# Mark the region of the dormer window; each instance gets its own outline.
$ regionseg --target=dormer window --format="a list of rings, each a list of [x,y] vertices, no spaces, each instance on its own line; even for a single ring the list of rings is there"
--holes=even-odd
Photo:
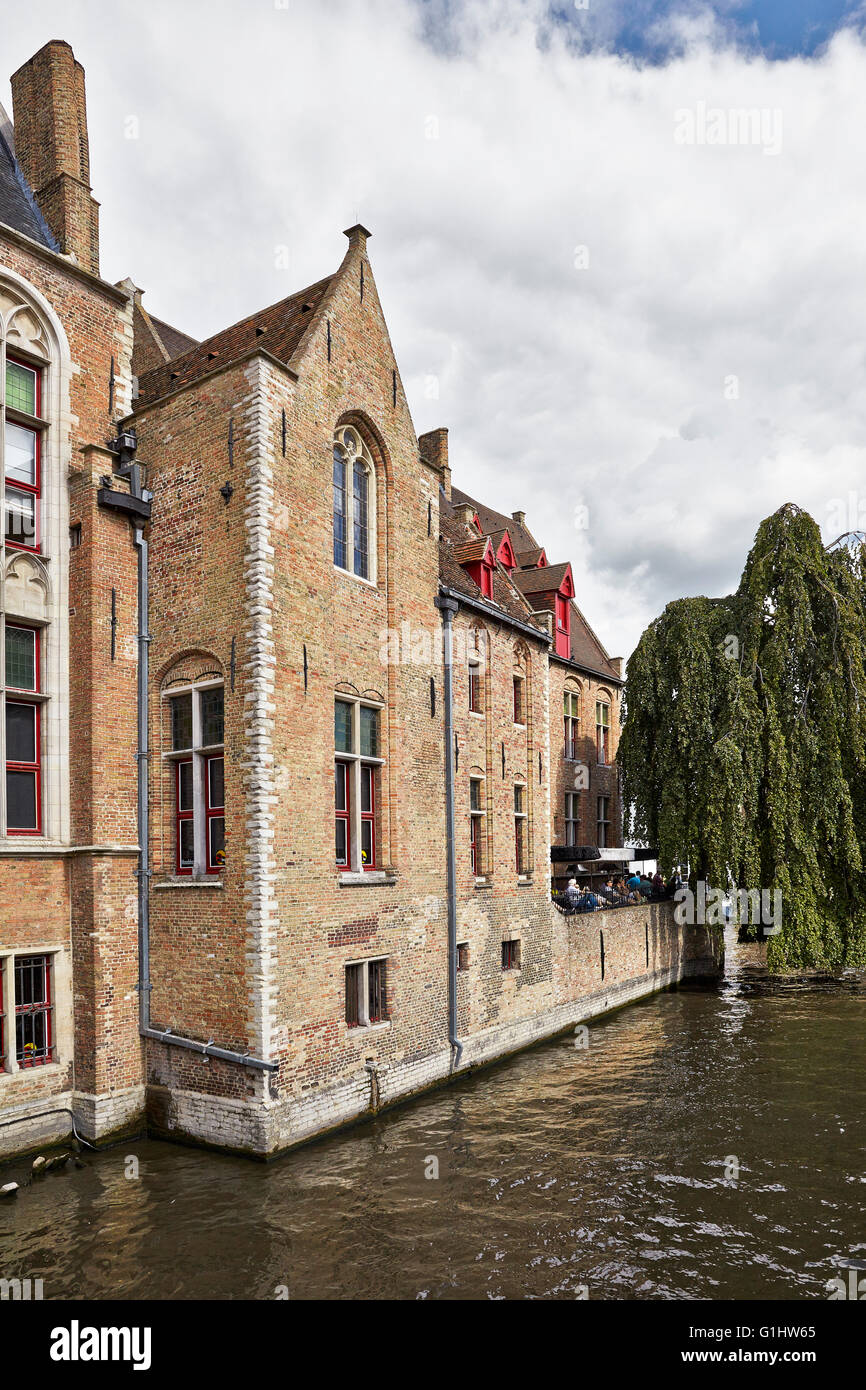
[[[494,566],[483,561],[481,568],[480,585],[482,594],[486,597],[492,599],[493,597],[493,580]]]
[[[353,427],[343,427],[337,433],[333,448],[333,550],[335,567],[375,583],[375,473],[372,460],[359,433]]]

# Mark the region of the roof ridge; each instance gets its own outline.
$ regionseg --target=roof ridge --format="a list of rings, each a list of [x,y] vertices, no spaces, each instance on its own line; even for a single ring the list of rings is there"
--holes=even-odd
[[[323,290],[337,274],[333,273],[282,298],[265,307],[253,311],[231,324],[225,326],[201,340],[195,341],[187,351],[169,360],[173,366],[183,362],[184,358],[203,348],[216,339],[233,332],[257,317],[266,315],[281,307],[316,291]],[[142,374],[142,380],[154,372],[162,370],[162,366],[157,366]],[[168,365],[168,360],[164,365]]]

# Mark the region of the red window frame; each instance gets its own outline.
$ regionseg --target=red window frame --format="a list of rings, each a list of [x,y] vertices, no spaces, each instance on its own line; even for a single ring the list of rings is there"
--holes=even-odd
[[[512,940],[502,942],[502,970],[515,970],[519,968],[519,941]]]
[[[470,847],[470,858],[472,875],[479,877],[480,845],[480,832],[481,816],[478,814],[471,814]]]
[[[213,820],[222,819],[225,833],[225,809],[224,786],[225,769],[224,764],[224,754],[213,754],[203,759],[204,788],[206,873],[211,874],[220,874],[224,866],[225,852],[223,848],[223,863],[213,863],[211,856],[211,824]],[[221,806],[211,803],[211,765],[220,761],[223,765],[223,801]]]
[[[470,712],[481,713],[480,695],[481,687],[481,675],[479,663],[469,663],[468,671],[469,687],[469,708]]]
[[[360,993],[363,985],[364,973],[363,963],[353,963],[345,967],[345,987],[346,1023],[349,1028],[357,1028],[362,1026],[360,1007]]]
[[[524,682],[522,677],[518,676],[513,676],[513,718],[515,723],[522,725],[526,722],[524,706]]]
[[[16,1063],[22,1069],[48,1064],[53,1060],[53,1045],[52,1022],[53,1004],[51,996],[51,978],[50,961],[48,955],[36,956],[20,956],[15,958],[13,967],[15,975]],[[18,1018],[31,1017],[44,1013],[45,1021],[44,1055],[34,1056],[27,1060],[18,1056]],[[41,962],[43,984],[42,999],[28,1004],[18,1005],[18,1000],[17,979],[18,971],[27,965],[32,969],[32,962]]]
[[[181,823],[186,822],[192,822],[194,835],[194,789],[193,785],[194,771],[194,758],[177,759],[175,766],[175,811],[176,833],[176,871],[179,876],[191,875],[195,864],[183,865],[181,861]],[[192,791],[192,803],[188,809],[181,809],[181,770],[182,766],[189,766],[191,770],[190,786]]]
[[[6,410],[6,421],[34,435],[35,440],[34,459],[34,484],[27,484],[6,478],[4,487],[34,497],[34,544],[28,545],[6,538],[6,548],[38,553],[41,547],[41,518],[40,514],[42,450],[42,431],[20,423],[14,417],[15,411],[13,406],[11,419],[8,404]],[[35,417],[41,418],[42,406],[42,383],[43,369],[25,360],[7,353],[7,361],[34,373],[36,381]],[[6,521],[5,492],[3,502],[3,525],[5,534]]]
[[[361,806],[360,811],[362,870],[367,871],[377,868],[376,823],[375,825],[376,809],[375,766],[371,764],[361,763],[360,771],[361,783]],[[369,861],[364,861],[364,825],[369,826],[369,833],[370,855]],[[369,806],[365,811],[365,781],[369,794]]]
[[[483,596],[493,599],[493,569],[489,565],[482,563],[481,570],[481,579],[480,588]]]
[[[0,961],[0,1074],[7,1070],[6,1064],[5,1035],[5,1020],[3,986],[3,982],[4,970],[2,961]]]
[[[388,1021],[387,986],[387,961],[383,958],[367,961],[367,1009],[369,1024],[373,1025]]]
[[[336,759],[335,764],[335,858],[338,868],[344,871],[351,869],[351,826],[350,803],[350,764]],[[339,822],[345,825],[345,861],[336,857],[336,826]],[[337,785],[336,778],[340,776],[342,777],[344,809],[337,808]]]
[[[21,772],[34,774],[35,792],[35,828],[21,828],[10,826],[8,822],[8,795],[7,799],[7,820],[6,831],[8,836],[42,836],[41,753],[41,707],[37,702],[20,699],[10,699],[7,694],[3,713],[11,706],[22,706],[32,709],[34,713],[34,741],[35,761],[31,763],[12,760],[7,758],[5,768],[7,774],[11,772]]]

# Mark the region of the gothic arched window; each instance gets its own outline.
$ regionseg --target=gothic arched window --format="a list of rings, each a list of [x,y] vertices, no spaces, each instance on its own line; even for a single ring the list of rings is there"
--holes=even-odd
[[[350,425],[337,430],[333,448],[333,526],[335,566],[369,582],[375,582],[375,471],[371,457],[359,433]]]

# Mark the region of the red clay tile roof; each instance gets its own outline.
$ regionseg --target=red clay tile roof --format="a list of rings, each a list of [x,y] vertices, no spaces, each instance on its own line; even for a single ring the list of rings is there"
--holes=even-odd
[[[622,681],[617,669],[612,663],[601,643],[592,630],[577,605],[572,602],[571,609],[571,658],[576,664],[586,667],[595,672],[605,674],[618,683]]]
[[[501,592],[496,585],[496,581],[507,584],[511,615],[516,617],[522,608],[524,622],[531,620],[536,607],[545,607],[544,595],[557,591],[564,578],[569,563],[537,567],[538,558],[545,552],[526,527],[501,513],[485,506],[457,488],[452,488],[452,505],[471,505],[478,516],[485,536],[490,536],[496,549],[503,530],[508,530],[520,567],[509,578],[506,571],[497,565],[494,586],[495,595]],[[571,660],[588,670],[619,683],[623,681],[577,605],[571,601]],[[452,577],[442,580],[453,588],[476,595],[481,592],[464,571],[455,565],[460,579],[449,570]],[[439,517],[448,517],[448,525],[455,525],[447,502],[443,500]],[[453,557],[449,554],[443,563],[446,567],[453,564]]]
[[[210,337],[173,360],[146,372],[139,379],[139,404],[148,403],[195,381],[212,370],[229,365],[257,347],[264,348],[281,362],[287,363],[297,349],[320,301],[332,280],[332,275]]]
[[[533,625],[533,612],[511,582],[506,571],[498,563],[493,573],[493,599],[484,599],[480,589],[462,566],[458,558],[465,550],[479,548],[481,554],[488,543],[486,539],[471,536],[471,528],[457,521],[444,493],[440,493],[440,579],[444,585],[471,598],[480,599],[497,607],[513,619],[525,625]],[[541,630],[539,634],[542,639],[546,634]]]
[[[545,565],[546,568],[547,562],[546,552],[543,547],[537,547],[526,552],[516,553],[516,556],[519,568],[530,568],[537,567],[539,559],[544,555]]]
[[[477,512],[483,533],[490,535],[508,529],[515,553],[537,548],[537,542],[526,527],[521,525],[513,519],[478,502],[467,494],[456,488],[452,488],[452,503],[456,505],[470,505]]]
[[[517,570],[513,577],[515,583],[523,594],[544,594],[558,590],[570,567],[568,561],[560,564],[543,567]]]
[[[460,565],[479,562],[489,555],[491,559],[495,559],[495,554],[492,550],[489,538],[485,537],[467,540],[461,544],[455,544],[453,550],[454,557]]]

